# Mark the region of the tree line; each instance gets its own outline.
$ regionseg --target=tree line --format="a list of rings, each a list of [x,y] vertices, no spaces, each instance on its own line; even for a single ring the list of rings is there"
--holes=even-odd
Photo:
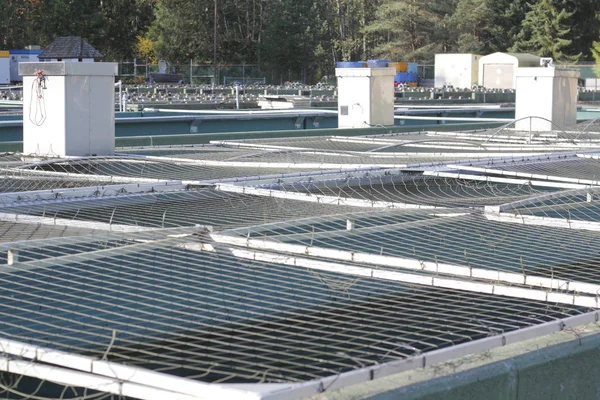
[[[498,51],[525,52],[554,58],[560,62],[591,61],[600,57],[600,22],[596,14],[600,7],[600,0],[264,0],[0,0],[0,48],[18,49],[30,44],[48,45],[58,36],[74,35],[84,37],[109,60],[144,58],[153,61],[165,59],[174,64],[193,61],[213,62],[214,27],[217,31],[217,59],[219,63],[258,64],[265,71],[292,75],[299,79],[313,82],[332,72],[336,61],[363,60],[377,58],[432,64],[435,54],[452,52],[486,54]]]

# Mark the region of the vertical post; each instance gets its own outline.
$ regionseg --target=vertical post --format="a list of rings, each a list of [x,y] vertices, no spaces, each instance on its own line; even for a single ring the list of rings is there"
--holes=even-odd
[[[346,224],[346,229],[350,231],[355,229],[355,220],[351,219],[347,219]]]
[[[138,83],[137,82],[137,60],[138,59],[134,58],[133,65],[133,70],[134,84]]]
[[[239,86],[237,83],[235,87],[236,101],[236,109],[239,109]]]
[[[12,250],[8,250],[7,255],[7,264],[10,265],[14,265],[14,264],[19,262],[19,252],[18,250],[14,250],[10,249]]]
[[[123,112],[123,99],[122,86],[122,82],[120,79],[118,83],[119,87],[119,111],[122,112]]]
[[[213,87],[216,82],[217,76],[217,0],[214,0],[214,29],[213,34],[214,38],[213,49],[213,56],[214,68],[213,75],[214,73],[213,80]],[[214,95],[214,91],[213,89],[213,93]]]
[[[191,58],[190,61],[190,85],[194,84],[193,83],[193,78],[192,80],[193,74],[193,62]]]

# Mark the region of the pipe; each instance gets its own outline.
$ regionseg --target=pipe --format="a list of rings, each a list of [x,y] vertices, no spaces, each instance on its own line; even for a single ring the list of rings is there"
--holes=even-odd
[[[456,121],[479,122],[499,122],[510,123],[514,121],[514,120],[503,118],[484,118],[462,117],[433,117],[411,116],[395,116],[394,119],[401,120],[415,120],[438,121]]]
[[[247,114],[251,115],[254,114],[302,114],[306,113],[311,114],[338,114],[338,110],[331,110],[317,109],[313,110],[301,109],[286,109],[264,110],[243,110],[239,111],[227,110],[192,110],[172,109],[150,108],[144,108],[144,112],[167,112],[174,113],[197,114],[217,114],[221,115],[228,114],[240,115]]]

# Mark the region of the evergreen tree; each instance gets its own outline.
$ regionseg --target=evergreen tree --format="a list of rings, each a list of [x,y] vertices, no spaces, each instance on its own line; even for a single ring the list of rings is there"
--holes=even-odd
[[[431,62],[436,52],[471,52],[485,54],[497,51],[522,51],[553,57],[561,62],[597,58],[600,54],[600,21],[596,17],[600,0],[283,0],[217,0],[218,58],[220,62],[259,64],[269,67],[276,74],[295,80],[332,74],[335,61],[377,58]],[[58,36],[75,35],[84,37],[108,59],[130,59],[135,53],[167,59],[172,63],[189,62],[190,58],[199,61],[213,62],[214,0],[0,0],[0,48],[21,48],[28,44],[47,45]]]
[[[132,59],[135,55],[136,38],[144,32],[152,21],[153,15],[154,0],[102,0],[100,10],[102,21],[101,31],[102,35],[96,39],[94,43],[105,57],[107,59],[113,60]]]
[[[371,58],[371,39],[368,32],[363,29],[375,18],[375,13],[381,0],[321,0],[314,3],[321,3],[324,19],[330,27],[328,36],[333,44],[334,61],[341,60],[347,61]]]
[[[451,19],[452,24],[455,28],[457,32],[457,52],[484,54],[490,52],[491,48],[490,26],[495,22],[494,17],[493,10],[490,6],[490,0],[459,0],[454,14]]]
[[[33,2],[28,4],[22,1],[16,0],[0,0],[2,12],[0,14],[0,49],[8,49],[19,48],[28,44],[29,29],[28,30],[31,9],[34,5]]]
[[[102,53],[104,50],[100,44],[104,35],[103,30],[103,18],[101,8],[101,2],[97,0],[82,0],[78,1],[62,0],[49,0],[43,1],[39,1],[34,2],[29,14],[29,23],[35,27],[35,36],[37,44],[45,46],[52,42],[59,36],[80,36],[88,40],[91,45],[95,47]]]
[[[553,2],[559,9],[563,9],[572,14],[571,21],[571,32],[568,38],[573,41],[566,52],[569,54],[574,54],[583,53],[582,59],[592,60],[590,49],[594,41],[598,39],[598,33],[600,29],[600,21],[597,17],[597,14],[600,9],[600,0],[553,0]]]
[[[156,55],[158,59],[165,59],[173,63],[184,61],[190,58],[212,60],[212,54],[213,22],[214,22],[212,1],[208,0],[197,1],[193,0],[159,0],[156,5],[155,12],[155,19],[146,37],[155,43]]]
[[[496,0],[492,5],[496,19],[491,32],[494,51],[505,51],[513,47],[519,33],[522,29],[522,24],[527,14],[530,10],[531,5],[539,0]]]
[[[451,24],[454,28],[453,33],[456,42],[455,51],[462,52],[484,54],[507,50],[513,44],[516,34],[521,30],[521,23],[524,18],[528,9],[527,0],[459,0],[454,14],[451,19]]]
[[[594,60],[596,65],[594,69],[596,76],[600,76],[600,41],[593,41],[590,51],[591,55]]]
[[[446,53],[451,51],[455,51],[456,33],[454,25],[453,16],[456,12],[458,0],[444,0],[442,1],[433,2],[427,5],[429,11],[437,17],[431,21],[432,27],[432,40],[436,43],[435,50],[438,52]]]
[[[319,22],[317,17],[318,13],[315,4],[312,0],[281,0],[274,4],[271,10],[271,18],[265,31],[261,54],[264,62],[270,65],[271,69],[285,80],[297,80],[306,81],[314,71],[311,66],[315,60],[315,49],[319,41]]]
[[[374,53],[379,56],[396,60],[400,59],[427,62],[431,62],[435,53],[442,50],[443,43],[436,34],[436,28],[442,26],[445,15],[440,10],[439,4],[433,4],[429,1],[423,0],[384,0],[376,12],[375,20],[365,28],[365,32],[377,37],[378,39],[375,43]]]
[[[581,57],[581,53],[573,55],[568,53],[573,40],[569,38],[574,36],[570,26],[573,12],[568,12],[564,9],[560,10],[549,0],[541,0],[532,6],[531,10],[526,14],[525,19],[522,24],[522,28],[517,37],[514,45],[511,51],[520,52],[529,52],[541,56],[552,57],[558,61],[576,61]]]
[[[220,58],[229,62],[238,63],[255,63],[260,61],[260,44],[263,38],[264,29],[268,26],[267,18],[271,13],[275,2],[272,0],[218,0],[218,14],[219,21],[218,38],[220,54]]]
[[[599,64],[600,66],[600,42],[596,41],[594,41],[592,45],[592,47],[590,51],[594,60],[598,66]]]

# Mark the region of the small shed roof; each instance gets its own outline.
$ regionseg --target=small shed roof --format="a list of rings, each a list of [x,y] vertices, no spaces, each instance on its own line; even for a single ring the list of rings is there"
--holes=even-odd
[[[505,53],[508,55],[516,58],[521,62],[528,62],[539,63],[541,57],[528,53]]]
[[[540,57],[532,54],[526,53],[512,53],[496,52],[480,58],[480,62],[484,63],[491,60],[496,60],[502,58],[507,59],[509,58],[517,61],[519,65],[523,66],[534,65],[539,65]]]
[[[59,37],[41,52],[38,57],[39,60],[58,59],[77,59],[92,58],[96,60],[103,58],[103,55],[95,49],[84,39],[78,36],[68,36],[64,37]]]

